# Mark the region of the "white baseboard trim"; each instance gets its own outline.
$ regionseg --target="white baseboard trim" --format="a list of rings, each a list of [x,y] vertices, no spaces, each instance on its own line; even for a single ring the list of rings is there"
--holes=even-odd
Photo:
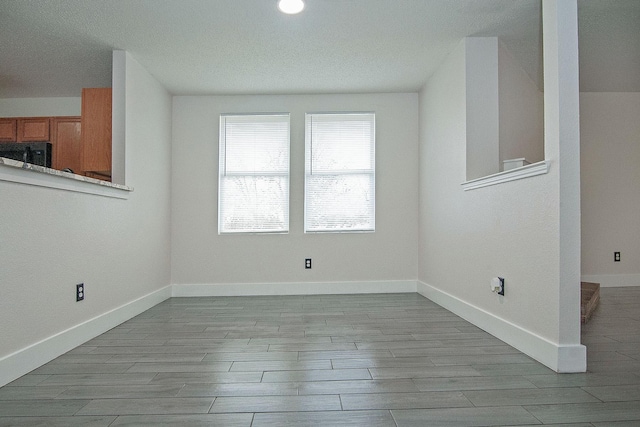
[[[553,370],[560,373],[586,372],[586,347],[580,344],[572,345],[562,345],[556,344],[536,334],[455,297],[423,282],[417,281],[417,292],[448,310],[470,322],[524,353]]]
[[[640,274],[609,274],[605,275],[584,275],[581,277],[581,281],[586,282],[600,283],[601,287],[623,287],[640,286]]]
[[[0,359],[0,387],[26,374],[74,348],[88,341],[171,297],[171,286],[165,287],[70,328],[15,352]]]
[[[385,293],[405,293],[416,292],[416,280],[405,280],[403,281],[369,281],[347,282],[313,282],[271,283],[195,284],[174,284],[172,288],[172,297],[223,296],[294,295],[350,294]]]

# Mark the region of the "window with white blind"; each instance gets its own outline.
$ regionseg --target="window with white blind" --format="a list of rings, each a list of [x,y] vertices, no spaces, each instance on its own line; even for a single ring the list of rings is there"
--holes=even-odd
[[[375,113],[308,113],[306,117],[305,159],[305,232],[359,232],[375,230]]]
[[[289,114],[249,114],[245,115],[221,115],[220,120],[219,155],[219,182],[218,223],[219,233],[287,233],[289,228],[289,157],[290,141]]]

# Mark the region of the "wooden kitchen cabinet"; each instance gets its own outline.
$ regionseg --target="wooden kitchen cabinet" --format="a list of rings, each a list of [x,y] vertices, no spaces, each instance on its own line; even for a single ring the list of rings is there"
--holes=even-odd
[[[77,174],[82,174],[82,162],[83,152],[81,136],[81,117],[53,117],[51,120],[51,140],[53,153],[52,168],[60,170],[68,168]]]
[[[81,123],[81,140],[83,148],[82,159],[82,169],[87,176],[94,176],[95,174],[109,178],[111,174],[111,150],[112,130],[111,126],[112,120],[112,88],[84,88],[82,92]]]
[[[11,118],[2,118],[0,121],[0,142],[12,142],[17,141],[17,119]]]
[[[49,117],[34,117],[32,118],[17,118],[17,142],[36,141],[50,141],[50,121]]]

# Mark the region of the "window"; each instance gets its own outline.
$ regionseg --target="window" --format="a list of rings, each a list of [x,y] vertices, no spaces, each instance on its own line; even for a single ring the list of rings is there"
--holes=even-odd
[[[218,221],[219,233],[240,233],[244,232],[265,233],[287,233],[289,226],[289,113],[263,115],[221,115],[220,120],[219,155],[219,184]]]
[[[305,163],[305,232],[330,232],[375,231],[375,113],[343,113],[337,114],[306,114]]]

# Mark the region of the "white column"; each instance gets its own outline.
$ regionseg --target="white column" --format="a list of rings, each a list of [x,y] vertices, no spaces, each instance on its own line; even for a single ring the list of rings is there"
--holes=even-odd
[[[579,122],[579,78],[577,0],[543,0],[544,93],[544,109],[545,157],[552,162],[552,168],[556,166],[558,175],[559,242],[558,325],[559,351],[557,372],[582,372],[586,370],[586,348],[580,344],[580,242],[581,236],[580,213],[580,145]]]

